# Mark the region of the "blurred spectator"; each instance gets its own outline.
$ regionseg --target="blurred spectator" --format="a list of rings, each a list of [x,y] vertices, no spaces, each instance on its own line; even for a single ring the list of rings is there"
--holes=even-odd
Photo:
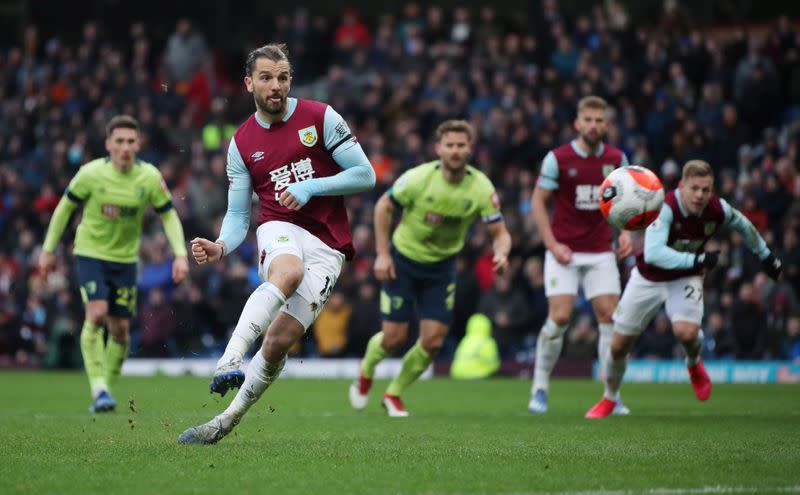
[[[497,345],[492,336],[492,323],[484,314],[477,313],[468,320],[465,338],[461,340],[456,348],[450,371],[453,378],[462,379],[473,379],[489,377],[499,369],[500,363],[500,358]]]
[[[468,319],[477,311],[477,306],[480,299],[480,291],[477,280],[469,264],[469,260],[464,252],[456,256],[456,287],[454,299],[453,316],[453,320],[450,327],[447,338],[448,342],[459,342],[464,336]]]
[[[347,332],[347,354],[354,356],[363,356],[369,339],[379,330],[381,318],[379,308],[379,300],[377,287],[372,283],[362,283],[358,288],[352,303],[352,309]]]
[[[342,50],[349,50],[355,48],[364,48],[369,45],[371,38],[368,27],[363,22],[359,20],[357,11],[353,7],[349,7],[344,10],[341,23],[334,32],[334,40],[337,47]]]
[[[793,315],[789,320],[787,324],[788,347],[787,358],[794,362],[800,364],[800,315]]]
[[[501,354],[505,357],[511,356],[516,351],[521,349],[524,333],[529,330],[528,305],[524,292],[519,288],[513,286],[511,282],[511,274],[504,274],[495,277],[494,287],[482,295],[478,307],[478,312],[484,314],[491,320],[495,339],[501,350]]]
[[[140,335],[139,342],[143,355],[158,357],[165,357],[170,355],[169,342],[173,335],[176,321],[174,308],[166,298],[164,291],[157,286],[149,292],[149,296],[139,313]]]
[[[566,345],[563,356],[570,359],[581,360],[591,360],[595,358],[597,353],[597,347],[598,331],[592,324],[592,318],[585,314],[578,317],[571,327],[565,341]]]
[[[769,223],[767,213],[763,209],[758,206],[756,199],[752,194],[746,195],[740,210],[742,214],[750,220],[750,221],[759,232],[763,234],[768,227]]]
[[[207,59],[208,55],[206,42],[202,33],[195,31],[191,21],[185,17],[178,20],[174,31],[167,40],[165,60],[171,80],[177,83],[184,83],[189,81]],[[183,90],[179,89],[180,92],[186,91],[186,86]]]
[[[644,331],[637,344],[635,353],[639,358],[646,359],[674,359],[676,342],[669,319],[664,312],[660,312],[655,318],[653,326]]]
[[[352,306],[347,302],[343,293],[335,289],[331,294],[328,301],[322,309],[314,323],[313,328],[317,353],[323,357],[334,357],[342,355],[346,348],[348,327],[352,313]]]
[[[725,323],[723,315],[719,311],[715,311],[708,314],[704,333],[705,335],[703,358],[708,359],[731,359],[735,358],[736,344],[735,339]]]
[[[731,324],[733,333],[736,340],[736,359],[758,359],[762,354],[765,347],[765,332],[763,328],[764,315],[756,300],[756,296],[751,283],[747,282],[741,284],[737,301],[732,311],[732,319]]]

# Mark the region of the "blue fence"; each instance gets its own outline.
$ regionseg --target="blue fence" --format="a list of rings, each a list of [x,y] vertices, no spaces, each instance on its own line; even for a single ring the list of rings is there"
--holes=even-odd
[[[800,383],[800,364],[787,361],[743,361],[722,360],[718,361],[705,361],[705,366],[713,383]],[[689,381],[687,370],[684,361],[662,361],[630,360],[625,375],[625,382],[652,383],[676,383]],[[593,378],[598,379],[599,364],[595,362],[593,369]]]

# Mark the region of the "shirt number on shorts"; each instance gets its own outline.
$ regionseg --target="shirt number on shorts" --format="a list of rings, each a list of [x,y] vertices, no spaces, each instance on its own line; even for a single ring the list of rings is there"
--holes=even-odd
[[[136,313],[137,293],[137,287],[125,288],[127,287],[122,287],[117,289],[117,298],[115,302],[118,305],[127,308],[130,313]]]
[[[696,287],[691,285],[686,285],[684,288],[684,294],[685,298],[691,301],[700,302],[702,301],[703,295],[702,289]]]

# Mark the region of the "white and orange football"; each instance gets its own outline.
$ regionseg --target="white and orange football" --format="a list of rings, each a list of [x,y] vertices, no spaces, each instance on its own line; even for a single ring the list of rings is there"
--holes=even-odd
[[[606,177],[600,187],[600,210],[609,223],[619,229],[630,230],[640,230],[645,228],[658,217],[664,198],[664,191],[660,180],[657,175],[645,167],[631,165],[616,169]]]

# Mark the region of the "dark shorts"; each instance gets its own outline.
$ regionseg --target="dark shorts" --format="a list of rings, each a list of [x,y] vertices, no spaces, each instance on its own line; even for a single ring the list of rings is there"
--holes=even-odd
[[[407,322],[411,320],[412,305],[416,304],[420,319],[429,319],[449,324],[452,318],[455,290],[455,257],[432,263],[422,263],[409,259],[392,247],[391,252],[395,266],[397,279],[383,283],[380,302],[381,313],[383,321],[400,322]]]
[[[81,256],[76,256],[76,271],[81,294],[83,301],[102,300],[108,301],[110,315],[125,318],[130,318],[136,313],[137,295],[137,263],[119,263]]]

